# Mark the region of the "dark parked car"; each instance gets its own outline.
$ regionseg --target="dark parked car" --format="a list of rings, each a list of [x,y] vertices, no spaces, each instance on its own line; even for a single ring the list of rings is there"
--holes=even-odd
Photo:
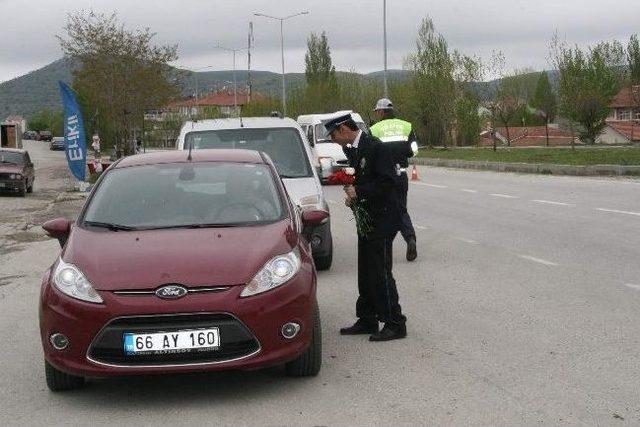
[[[193,372],[232,369],[253,369],[283,364],[291,376],[317,375],[321,365],[321,327],[316,295],[316,274],[309,244],[302,236],[302,228],[327,221],[328,213],[322,210],[301,211],[293,205],[269,157],[253,150],[195,150],[190,160],[186,151],[143,154],[122,159],[103,172],[75,223],[60,218],[43,224],[44,229],[63,244],[62,254],[43,278],[40,305],[40,327],[47,384],[52,391],[81,387],[86,377]]]
[[[21,196],[25,196],[26,193],[31,193],[33,189],[35,177],[35,173],[34,166],[27,151],[19,149],[0,148],[0,191],[9,191],[16,192]]]
[[[63,137],[53,137],[49,145],[50,150],[64,150],[65,148],[65,138]]]
[[[29,130],[25,132],[24,131],[22,138],[24,140],[37,140],[38,138],[38,132],[30,130]]]
[[[38,134],[38,140],[43,141],[51,141],[53,138],[53,136],[51,132],[49,131],[40,131]]]

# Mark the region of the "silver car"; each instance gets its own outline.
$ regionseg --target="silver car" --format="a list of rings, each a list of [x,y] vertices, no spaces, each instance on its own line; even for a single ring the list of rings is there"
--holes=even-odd
[[[260,117],[256,118],[237,118],[191,121],[185,123],[177,140],[177,150],[200,149],[246,149],[266,152],[273,162],[292,200],[302,209],[323,209],[329,212],[329,206],[324,196],[309,144],[301,128],[296,121],[289,118]],[[330,219],[321,225],[304,231],[312,247],[317,270],[328,270],[332,262],[332,241]]]

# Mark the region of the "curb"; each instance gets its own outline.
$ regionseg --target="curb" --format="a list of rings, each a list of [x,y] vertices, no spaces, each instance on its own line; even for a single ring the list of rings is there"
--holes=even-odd
[[[412,164],[426,166],[444,167],[466,169],[487,170],[501,172],[510,172],[540,174],[587,176],[623,176],[627,175],[636,176],[640,176],[640,165],[592,165],[586,166],[568,165],[546,164],[511,163],[480,161],[470,161],[450,159],[426,158],[415,157],[408,160]]]

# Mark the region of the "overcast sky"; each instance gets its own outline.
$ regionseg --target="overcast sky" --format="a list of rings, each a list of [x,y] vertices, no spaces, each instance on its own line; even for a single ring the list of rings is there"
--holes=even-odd
[[[54,34],[60,34],[67,14],[84,8],[109,13],[115,10],[121,20],[131,29],[149,27],[157,33],[156,43],[178,43],[180,58],[175,65],[188,68],[232,69],[232,55],[214,48],[218,44],[236,48],[246,46],[249,20],[254,22],[255,46],[251,68],[280,72],[280,22],[253,16],[254,11],[281,17],[307,9],[311,14],[285,21],[285,67],[287,72],[304,72],[304,55],[308,33],[326,31],[332,51],[333,62],[338,70],[374,71],[383,69],[382,40],[382,0],[176,0],[0,0],[0,81],[9,80],[50,63],[62,56]],[[632,32],[640,32],[640,0],[618,0],[614,2],[593,0],[387,0],[388,44],[389,68],[402,68],[403,60],[414,48],[416,36],[422,17],[431,16],[438,31],[446,37],[451,47],[466,53],[489,59],[492,50],[501,50],[505,55],[509,68],[548,68],[548,45],[555,30],[568,43],[585,46],[601,40],[619,39],[626,42]],[[238,54],[238,68],[246,68],[246,54]]]

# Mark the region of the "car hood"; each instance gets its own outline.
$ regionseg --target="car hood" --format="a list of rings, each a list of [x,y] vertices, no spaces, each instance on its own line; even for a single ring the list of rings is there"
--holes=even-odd
[[[297,243],[298,238],[288,219],[273,224],[248,227],[195,229],[172,229],[137,231],[110,231],[74,227],[63,254],[63,261],[78,266],[96,290],[145,290],[154,289],[163,284],[176,283],[188,286],[231,286],[244,284],[251,280],[267,261],[276,255],[289,252]]]
[[[23,169],[22,165],[18,165],[5,163],[0,163],[0,173],[22,173]]]

